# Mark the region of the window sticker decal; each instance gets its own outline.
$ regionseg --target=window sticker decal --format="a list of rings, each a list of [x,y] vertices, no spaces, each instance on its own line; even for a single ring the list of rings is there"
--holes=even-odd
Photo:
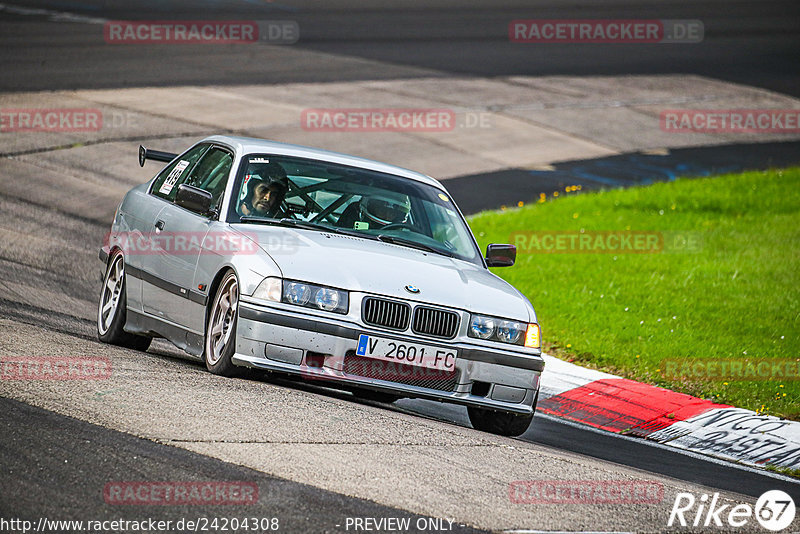
[[[184,171],[188,166],[190,162],[185,160],[181,160],[170,173],[165,181],[160,188],[159,191],[160,194],[168,195],[171,191]]]
[[[252,174],[247,174],[244,178],[240,192],[239,197],[239,202],[243,201],[247,196],[248,192],[248,183],[253,176]]]

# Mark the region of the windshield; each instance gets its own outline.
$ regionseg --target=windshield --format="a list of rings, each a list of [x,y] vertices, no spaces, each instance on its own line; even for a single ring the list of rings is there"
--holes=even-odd
[[[467,225],[446,193],[434,187],[405,178],[354,167],[298,158],[260,154],[252,154],[243,158],[234,188],[234,193],[228,216],[229,222],[244,222],[256,224],[277,224],[345,233],[431,251],[482,265],[481,256]]]

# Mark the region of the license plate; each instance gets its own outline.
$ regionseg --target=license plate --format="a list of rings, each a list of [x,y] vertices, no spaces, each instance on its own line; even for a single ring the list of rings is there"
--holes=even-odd
[[[436,346],[408,342],[362,334],[360,334],[356,354],[364,357],[450,372],[455,371],[455,364],[457,356],[457,351]]]

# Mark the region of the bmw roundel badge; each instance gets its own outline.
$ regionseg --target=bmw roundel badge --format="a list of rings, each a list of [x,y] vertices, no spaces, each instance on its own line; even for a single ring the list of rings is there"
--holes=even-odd
[[[414,286],[409,284],[404,287],[407,291],[413,294],[418,294],[420,291],[420,289]]]

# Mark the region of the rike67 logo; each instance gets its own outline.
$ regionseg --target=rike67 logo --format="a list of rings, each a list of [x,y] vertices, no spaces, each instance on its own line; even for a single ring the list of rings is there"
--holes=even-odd
[[[761,495],[753,508],[750,504],[720,504],[718,492],[711,495],[703,494],[698,498],[692,493],[678,493],[666,526],[695,527],[720,527],[728,529],[732,527],[745,527],[749,531],[753,531],[754,526],[751,520],[755,519],[763,528],[775,532],[781,531],[791,525],[795,517],[796,511],[795,503],[791,496],[780,490],[770,490]]]

